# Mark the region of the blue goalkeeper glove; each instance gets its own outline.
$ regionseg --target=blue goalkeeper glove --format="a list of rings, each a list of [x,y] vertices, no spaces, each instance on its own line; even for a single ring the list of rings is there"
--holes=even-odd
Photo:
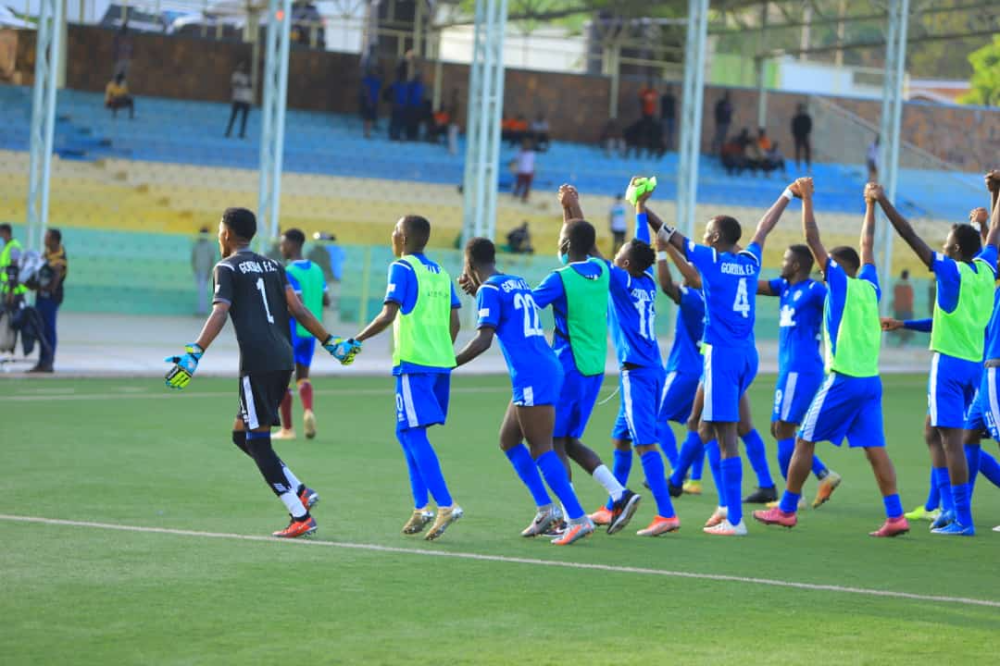
[[[356,356],[362,350],[362,343],[350,338],[346,340],[340,337],[331,335],[327,339],[322,346],[343,365],[350,365]]]
[[[166,375],[166,386],[172,389],[183,389],[189,384],[196,370],[204,351],[199,345],[192,343],[185,346],[185,354],[181,356],[174,356],[165,358],[165,362],[174,364]]]

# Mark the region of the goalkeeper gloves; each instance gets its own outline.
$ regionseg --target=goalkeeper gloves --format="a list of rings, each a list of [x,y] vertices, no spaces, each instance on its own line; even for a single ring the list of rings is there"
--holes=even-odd
[[[165,358],[165,362],[175,364],[166,375],[166,386],[173,389],[183,389],[189,384],[196,370],[204,351],[199,345],[192,343],[185,346],[185,353],[181,356],[174,356]]]
[[[655,176],[647,178],[643,177],[637,178],[629,185],[624,198],[634,207],[638,199],[648,192],[653,192],[657,185],[657,180]]]
[[[362,350],[362,343],[352,338],[344,339],[338,336],[330,335],[322,346],[343,365],[350,365],[356,356]]]

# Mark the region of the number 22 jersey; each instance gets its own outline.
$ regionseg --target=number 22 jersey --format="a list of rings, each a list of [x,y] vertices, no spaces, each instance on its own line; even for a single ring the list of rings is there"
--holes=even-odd
[[[756,300],[757,278],[761,270],[762,248],[756,243],[752,243],[738,253],[719,253],[712,247],[697,244],[689,240],[686,246],[686,257],[698,270],[701,276],[706,306],[706,320],[704,340],[707,344],[722,347],[740,347],[753,344]]]

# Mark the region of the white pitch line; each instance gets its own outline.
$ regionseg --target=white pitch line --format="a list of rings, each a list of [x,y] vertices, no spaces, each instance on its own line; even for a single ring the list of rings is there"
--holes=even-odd
[[[232,398],[235,392],[194,392],[172,391],[163,386],[163,392],[135,393],[56,394],[48,395],[22,395],[0,396],[0,402],[34,402],[108,400],[137,400],[163,399],[174,400],[180,398]],[[324,396],[345,396],[349,395],[368,396],[391,396],[395,394],[392,388],[344,389],[313,390],[315,395]],[[455,394],[473,394],[510,393],[511,388],[502,386],[494,387],[479,387],[453,388],[451,392]]]
[[[928,602],[1000,608],[1000,601],[962,597],[940,596],[826,584],[818,584],[719,574],[713,574],[551,560],[435,550],[426,550],[370,544],[304,539],[289,540],[263,536],[201,531],[58,519],[40,517],[0,514],[0,521],[113,530],[121,531],[219,539],[226,539],[289,545],[337,548],[376,552],[515,564],[521,564],[607,572],[739,583],[813,591],[819,591]]]

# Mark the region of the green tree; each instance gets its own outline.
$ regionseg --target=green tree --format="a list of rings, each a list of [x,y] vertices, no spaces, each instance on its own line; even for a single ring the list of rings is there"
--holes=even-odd
[[[990,106],[1000,106],[1000,35],[996,35],[992,42],[970,54],[968,59],[973,69],[973,74],[970,80],[971,91],[960,98],[960,102],[968,104],[976,104]]]

